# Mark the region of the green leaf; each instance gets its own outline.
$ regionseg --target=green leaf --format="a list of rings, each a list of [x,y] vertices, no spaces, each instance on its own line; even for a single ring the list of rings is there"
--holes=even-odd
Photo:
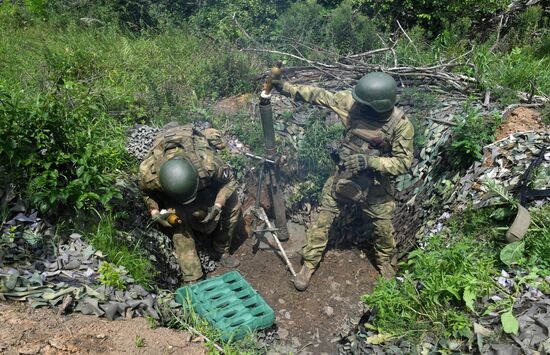
[[[507,245],[501,250],[500,254],[500,258],[503,263],[509,266],[514,265],[512,264],[517,264],[519,260],[523,257],[525,249],[525,245],[524,241],[517,241]]]
[[[509,334],[513,334],[517,335],[519,331],[519,323],[518,321],[512,313],[513,312],[509,311],[507,312],[502,314],[501,316],[501,320],[502,326],[504,331]]]
[[[471,311],[475,313],[474,302],[476,300],[476,296],[475,291],[473,291],[470,287],[466,287],[463,293],[463,299],[466,305]]]

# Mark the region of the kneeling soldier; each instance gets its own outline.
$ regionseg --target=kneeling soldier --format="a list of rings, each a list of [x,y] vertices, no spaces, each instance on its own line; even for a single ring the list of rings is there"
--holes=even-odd
[[[202,278],[203,274],[200,261],[195,247],[194,232],[211,235],[216,258],[226,267],[233,268],[239,266],[239,261],[229,254],[229,248],[240,214],[240,204],[236,191],[237,183],[229,166],[220,159],[203,134],[194,130],[191,124],[181,126],[171,127],[164,130],[156,138],[152,149],[140,166],[139,172],[140,187],[153,220],[163,227],[164,231],[172,236],[176,256],[180,265],[184,282],[190,282]]]

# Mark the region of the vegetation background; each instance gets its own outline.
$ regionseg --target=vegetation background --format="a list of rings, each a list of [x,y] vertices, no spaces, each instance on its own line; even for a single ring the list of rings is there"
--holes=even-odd
[[[174,120],[184,123],[203,118],[226,129],[258,151],[261,141],[259,127],[251,124],[245,115],[227,116],[210,110],[211,103],[220,98],[257,91],[260,75],[278,57],[240,51],[248,47],[276,49],[313,59],[329,62],[343,55],[380,48],[393,41],[398,62],[410,65],[429,65],[462,55],[472,65],[454,68],[456,72],[473,76],[480,81],[479,92],[490,89],[499,106],[517,102],[516,91],[548,96],[550,92],[550,45],[549,14],[542,4],[511,12],[510,7],[525,5],[521,1],[499,0],[321,0],[317,1],[201,0],[193,1],[153,0],[0,0],[0,188],[4,190],[11,185],[28,204],[68,228],[88,226],[90,239],[104,250],[111,262],[126,267],[132,276],[145,275],[154,270],[138,251],[117,238],[112,221],[125,215],[114,207],[121,195],[115,181],[135,173],[138,163],[125,152],[126,129],[137,123],[157,125]],[[455,293],[426,295],[426,318],[407,312],[411,288],[395,289],[395,283],[384,286],[365,300],[383,308],[390,294],[401,291],[402,302],[382,314],[380,327],[386,331],[397,332],[410,321],[419,322],[418,332],[422,331],[431,317],[440,317],[441,333],[454,336],[466,335],[469,316],[463,304],[443,314],[436,308],[463,301],[464,290],[488,291],[499,260],[483,253],[486,247],[495,249],[491,239],[480,248],[473,247],[471,234],[465,236],[443,259],[450,261],[474,249],[485,257],[473,258],[466,270],[450,269],[453,274],[473,274],[471,283],[458,285]],[[464,123],[456,131],[463,136],[450,153],[464,166],[479,157],[482,140],[490,139],[496,124],[481,120],[475,112],[466,114]],[[305,183],[311,193],[317,192],[330,168],[330,161],[310,146],[323,145],[338,134],[338,129],[317,124],[311,119],[311,134],[299,156],[313,157],[312,178]],[[412,255],[409,262],[414,277],[421,279],[428,277],[422,270],[438,268],[429,252]],[[548,256],[548,247],[534,242],[539,257]],[[409,314],[406,323],[394,324],[396,314]],[[374,63],[389,64],[392,58],[380,56],[371,59]],[[289,57],[288,65],[303,64]],[[403,36],[398,27],[403,28],[410,38]],[[471,130],[480,132],[472,137]]]

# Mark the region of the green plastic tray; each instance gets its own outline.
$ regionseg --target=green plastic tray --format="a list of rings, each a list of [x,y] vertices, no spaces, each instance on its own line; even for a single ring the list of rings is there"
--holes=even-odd
[[[189,286],[176,289],[176,301],[184,306],[191,305],[196,313],[222,332],[222,336],[225,340],[242,338],[251,331],[263,329],[271,326],[275,319],[274,311],[266,302],[236,270]]]

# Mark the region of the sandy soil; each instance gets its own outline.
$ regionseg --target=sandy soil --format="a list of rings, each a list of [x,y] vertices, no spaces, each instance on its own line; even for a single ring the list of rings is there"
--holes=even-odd
[[[509,135],[514,133],[521,132],[536,130],[540,129],[544,126],[540,119],[540,113],[532,109],[524,107],[519,107],[514,110],[506,117],[504,122],[497,130],[496,134],[497,140],[505,138]]]
[[[0,353],[9,355],[14,354],[161,354],[207,354],[203,344],[194,342],[188,333],[165,328],[150,329],[144,318],[138,318],[113,322],[92,316],[88,316],[77,313],[66,316],[57,316],[52,309],[33,309],[25,303],[2,302],[0,306]]]

